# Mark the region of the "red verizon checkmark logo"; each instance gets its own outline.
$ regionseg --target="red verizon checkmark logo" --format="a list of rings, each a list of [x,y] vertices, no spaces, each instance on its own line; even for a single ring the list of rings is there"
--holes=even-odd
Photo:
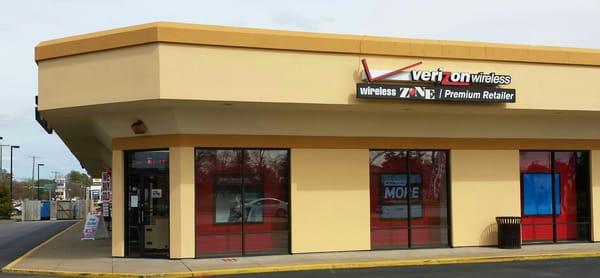
[[[367,78],[368,82],[373,82],[382,80],[400,73],[406,70],[417,66],[422,64],[422,62],[418,62],[414,64],[409,65],[381,75],[374,77],[372,76],[368,66],[366,58],[363,58],[361,61]]]

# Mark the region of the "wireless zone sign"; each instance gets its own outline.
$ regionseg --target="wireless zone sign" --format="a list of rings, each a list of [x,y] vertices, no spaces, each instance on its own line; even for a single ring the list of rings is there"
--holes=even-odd
[[[357,98],[411,99],[417,100],[467,102],[509,103],[516,102],[516,94],[514,89],[498,88],[498,85],[506,85],[511,83],[512,79],[510,75],[483,72],[475,73],[446,71],[441,68],[435,71],[408,70],[423,64],[419,62],[392,71],[370,70],[367,61],[363,58],[362,63],[363,67],[362,78],[369,83],[357,83]],[[382,81],[412,83],[428,83],[433,85],[418,86],[410,85],[371,84]]]

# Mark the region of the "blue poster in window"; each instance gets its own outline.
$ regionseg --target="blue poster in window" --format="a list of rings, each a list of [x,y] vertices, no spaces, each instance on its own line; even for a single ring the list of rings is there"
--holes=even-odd
[[[423,217],[423,209],[421,189],[421,174],[410,174],[409,178],[410,182],[410,186],[407,186],[407,174],[381,174],[380,179],[381,189],[380,218],[385,219],[408,219],[408,199],[410,199],[410,214],[411,218],[419,218]]]
[[[552,197],[551,186],[552,188],[551,173],[527,173],[522,175],[523,179],[523,215],[528,216],[533,216],[552,215],[552,205],[551,201]],[[555,174],[554,177],[555,204],[556,214],[560,214],[561,210],[560,205],[560,179],[559,174]]]

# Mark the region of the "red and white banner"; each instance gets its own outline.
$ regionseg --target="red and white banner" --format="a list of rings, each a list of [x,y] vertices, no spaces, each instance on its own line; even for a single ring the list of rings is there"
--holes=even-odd
[[[446,175],[446,156],[445,152],[437,151],[433,158],[433,164],[432,177],[431,184],[427,193],[426,198],[430,200],[438,200],[440,196],[441,187]]]

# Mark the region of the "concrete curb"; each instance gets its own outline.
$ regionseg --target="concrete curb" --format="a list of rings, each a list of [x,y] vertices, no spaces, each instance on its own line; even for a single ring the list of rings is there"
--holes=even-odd
[[[526,255],[504,256],[472,257],[443,258],[435,259],[399,260],[379,261],[344,263],[332,263],[318,264],[277,266],[249,268],[230,269],[199,271],[194,271],[192,276],[212,276],[227,275],[274,272],[301,271],[314,270],[347,269],[387,267],[414,266],[439,265],[456,264],[483,263],[503,262],[526,261],[560,259],[569,259],[595,257],[600,257],[600,252],[583,252],[579,253],[547,254]]]
[[[3,272],[8,273],[34,275],[43,275],[69,277],[180,277],[191,277],[214,276],[244,274],[278,272],[304,271],[313,270],[347,269],[386,267],[413,266],[439,265],[456,264],[483,263],[527,261],[559,259],[570,259],[581,258],[600,257],[600,251],[595,251],[591,252],[585,252],[550,254],[520,255],[508,256],[497,256],[465,257],[430,259],[404,260],[370,261],[371,262],[352,262],[294,265],[269,266],[261,267],[236,268],[186,272],[160,273],[143,274],[139,273],[77,272],[51,270],[23,269],[11,267],[6,267],[2,269]],[[21,257],[26,257],[27,254]]]

